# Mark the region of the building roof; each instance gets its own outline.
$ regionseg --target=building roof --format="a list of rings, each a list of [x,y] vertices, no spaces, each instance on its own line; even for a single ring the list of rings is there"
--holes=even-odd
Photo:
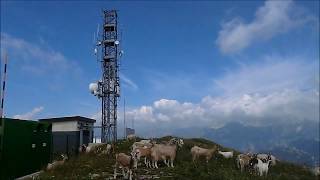
[[[91,123],[95,123],[96,121],[96,120],[80,116],[72,116],[68,117],[62,117],[52,118],[40,119],[37,121],[44,122],[58,122],[73,121],[87,122]]]

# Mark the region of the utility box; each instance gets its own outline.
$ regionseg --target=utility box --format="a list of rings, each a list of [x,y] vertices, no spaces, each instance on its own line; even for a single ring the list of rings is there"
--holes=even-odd
[[[52,124],[53,146],[53,156],[58,156],[61,154],[66,154],[70,156],[78,154],[79,145],[91,143],[93,142],[93,127],[96,120],[84,117],[78,116],[72,116],[70,117],[63,117],[43,119],[38,120],[41,122],[47,122]]]
[[[52,127],[50,123],[34,121],[13,119],[5,118],[1,118],[0,123],[0,179],[3,180],[12,179],[33,173],[45,167],[51,159],[52,130]]]

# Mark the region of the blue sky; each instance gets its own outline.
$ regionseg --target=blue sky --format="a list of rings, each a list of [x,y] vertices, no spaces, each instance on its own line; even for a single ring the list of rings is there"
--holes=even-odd
[[[102,20],[101,15],[102,8],[119,10],[122,39],[121,44],[125,53],[121,61],[121,109],[123,97],[127,99],[128,117],[142,122],[159,123],[166,126],[166,122],[175,122],[186,125],[191,125],[187,119],[200,119],[200,124],[219,127],[233,119],[240,109],[245,119],[270,118],[268,112],[281,107],[286,110],[277,112],[278,117],[289,117],[298,121],[319,121],[319,114],[316,109],[319,105],[319,1],[255,1],[225,2],[221,1],[151,2],[87,2],[83,1],[61,2],[21,2],[1,1],[1,56],[5,50],[9,52],[9,63],[5,110],[6,117],[38,118],[71,115],[81,115],[96,118],[100,108],[98,100],[89,93],[88,84],[100,78],[100,66],[93,55],[93,34]],[[311,116],[291,113],[296,111],[296,104],[305,104],[311,108]],[[242,120],[250,124],[261,124],[256,121]],[[266,107],[259,109],[254,108],[262,103]],[[185,113],[189,117],[177,116]],[[288,100],[283,103],[280,98]]]

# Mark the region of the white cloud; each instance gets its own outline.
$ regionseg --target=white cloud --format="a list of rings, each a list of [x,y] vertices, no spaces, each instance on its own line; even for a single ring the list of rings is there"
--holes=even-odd
[[[315,122],[319,122],[319,101],[313,91],[305,91],[283,90],[285,91],[271,93],[267,95],[255,94],[251,95],[245,94],[241,96],[226,98],[207,96],[202,99],[199,103],[181,103],[175,100],[162,99],[154,102],[153,106],[143,106],[140,108],[127,112],[128,119],[133,119],[140,127],[154,126],[172,129],[192,127],[206,127],[219,128],[230,122],[239,122],[243,124],[254,126],[264,126],[281,123],[288,124],[302,123],[310,121]],[[167,102],[163,106],[168,105],[168,108],[164,108],[156,106],[155,105],[160,102]],[[171,106],[170,101],[178,102],[174,106]]]
[[[256,93],[254,92],[264,93],[282,90],[287,89],[309,89],[316,88],[319,83],[318,75],[319,73],[319,62],[316,60],[311,63],[304,62],[304,58],[296,57],[289,57],[269,56],[261,59],[259,63],[249,64],[251,65],[242,64],[242,66],[236,70],[226,73],[223,77],[214,80],[215,85],[213,88],[221,90],[224,94],[229,95],[242,94],[249,93]]]
[[[44,110],[44,107],[40,106],[41,107],[37,107],[35,108],[31,111],[24,114],[18,115],[14,115],[13,118],[15,119],[19,119],[28,120],[32,119],[38,114]]]
[[[247,23],[243,22],[240,18],[235,18],[227,22],[223,23],[216,42],[222,52],[226,54],[229,54],[241,51],[255,42],[263,40],[267,40],[277,35],[288,31],[294,28],[304,24],[310,21],[314,21],[314,17],[309,15],[302,10],[302,8],[297,7],[292,0],[285,0],[281,1],[275,0],[267,0],[263,7],[258,8],[255,14],[255,18],[251,22]]]
[[[33,74],[42,75],[47,73],[54,74],[58,74],[59,72],[63,72],[67,70],[73,69],[72,73],[73,72],[80,72],[80,67],[74,62],[68,59],[60,52],[54,50],[49,47],[35,43],[30,42],[10,35],[6,33],[1,32],[1,53],[4,53],[5,51],[9,51],[10,61],[14,61],[12,64],[17,66],[21,68],[21,70],[33,73]]]
[[[121,72],[120,77],[122,81],[123,81],[125,86],[132,88],[133,90],[137,90],[139,88],[137,84],[133,81],[123,74]]]
[[[127,118],[135,120],[137,128],[142,131],[146,129],[152,129],[151,133],[157,131],[161,132],[165,130],[182,128],[199,127],[208,127],[219,128],[230,122],[239,122],[243,124],[255,126],[261,126],[281,124],[292,124],[310,122],[319,122],[319,81],[318,77],[319,71],[319,62],[311,63],[302,58],[292,57],[280,57],[270,56],[262,60],[263,63],[248,65],[243,65],[237,70],[229,72],[220,78],[214,80],[215,84],[210,88],[221,90],[220,94],[215,96],[209,95],[203,97],[200,102],[195,103],[185,102],[180,102],[174,99],[160,99],[156,101],[151,105],[146,105],[133,109],[127,110]]]

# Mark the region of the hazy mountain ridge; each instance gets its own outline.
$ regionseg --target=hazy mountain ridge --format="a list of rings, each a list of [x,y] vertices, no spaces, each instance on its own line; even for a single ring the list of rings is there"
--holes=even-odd
[[[215,141],[223,145],[238,149],[242,151],[267,152],[270,152],[276,155],[280,159],[301,164],[306,164],[311,166],[319,162],[319,140],[317,139],[319,132],[318,123],[308,123],[296,125],[283,125],[263,127],[259,127],[245,126],[239,123],[231,123],[219,129],[205,129],[204,137]]]

